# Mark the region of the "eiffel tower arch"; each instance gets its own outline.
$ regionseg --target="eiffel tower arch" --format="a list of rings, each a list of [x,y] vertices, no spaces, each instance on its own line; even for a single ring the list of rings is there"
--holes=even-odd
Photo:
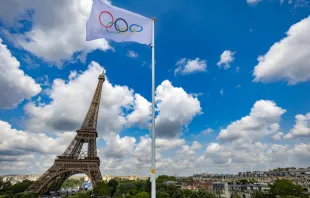
[[[98,182],[102,180],[102,176],[100,170],[100,160],[97,154],[96,138],[99,137],[96,130],[97,126],[97,121],[103,83],[105,80],[104,74],[101,74],[98,79],[99,79],[92,101],[81,127],[77,132],[75,137],[65,151],[61,156],[57,156],[53,165],[36,181],[25,191],[34,192],[40,195],[41,194],[50,191],[58,191],[66,179],[75,174],[83,173],[87,175],[91,180],[94,186]],[[87,153],[83,153],[82,149],[85,144],[85,147],[87,143]]]

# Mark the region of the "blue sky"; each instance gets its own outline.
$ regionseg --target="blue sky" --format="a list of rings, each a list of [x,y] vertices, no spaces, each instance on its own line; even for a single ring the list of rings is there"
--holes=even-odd
[[[273,168],[279,166],[308,166],[310,149],[310,95],[309,91],[310,67],[310,27],[310,2],[305,0],[271,0],[251,1],[241,0],[193,1],[171,1],[113,0],[112,4],[148,17],[155,17],[156,73],[158,134],[158,165],[160,173],[188,175],[199,172],[233,172]],[[118,43],[103,39],[90,42],[85,42],[85,24],[90,12],[91,0],[57,4],[51,3],[45,4],[32,0],[27,3],[19,1],[2,3],[0,10],[0,36],[1,40],[0,63],[4,75],[0,75],[2,95],[0,99],[0,116],[3,138],[0,142],[0,173],[41,173],[51,165],[55,156],[61,154],[74,136],[88,107],[102,67],[106,69],[108,81],[102,92],[102,98],[109,98],[101,102],[98,129],[98,145],[104,174],[139,174],[148,175],[149,169],[148,153],[150,148],[148,125],[151,96],[151,47],[135,43]],[[46,145],[35,143],[47,141]]]

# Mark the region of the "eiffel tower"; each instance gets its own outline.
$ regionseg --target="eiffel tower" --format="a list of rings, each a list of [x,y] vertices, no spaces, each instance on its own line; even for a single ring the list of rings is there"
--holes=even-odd
[[[104,73],[99,76],[99,81],[89,109],[80,129],[76,131],[77,133],[75,137],[65,151],[61,156],[56,157],[54,164],[35,182],[25,191],[31,192],[35,192],[39,195],[46,192],[57,191],[59,190],[66,179],[75,174],[83,173],[87,175],[91,180],[94,186],[98,182],[102,180],[100,169],[100,160],[97,156],[96,138],[98,137],[96,129],[101,95],[103,83],[105,79]],[[88,149],[87,153],[82,152],[83,144],[88,144]]]

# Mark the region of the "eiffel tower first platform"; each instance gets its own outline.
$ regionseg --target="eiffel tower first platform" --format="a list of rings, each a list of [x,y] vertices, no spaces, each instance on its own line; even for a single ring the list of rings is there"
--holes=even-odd
[[[105,79],[104,73],[99,76],[99,81],[97,86],[89,109],[80,129],[76,131],[77,133],[75,137],[62,155],[57,157],[53,165],[35,182],[25,191],[34,192],[40,195],[41,194],[47,192],[54,191],[58,191],[66,179],[75,174],[83,173],[87,175],[95,186],[97,182],[102,180],[100,169],[100,160],[97,155],[96,138],[98,137],[96,129],[101,95],[103,83]],[[82,152],[83,144],[88,144],[87,146],[88,150],[87,153]]]

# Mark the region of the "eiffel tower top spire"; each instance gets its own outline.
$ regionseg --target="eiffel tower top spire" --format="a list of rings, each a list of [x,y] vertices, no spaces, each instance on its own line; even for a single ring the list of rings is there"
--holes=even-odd
[[[98,115],[100,102],[102,89],[103,83],[105,80],[105,76],[104,72],[98,77],[99,81],[96,88],[95,93],[93,97],[92,101],[85,118],[82,124],[80,129],[77,131],[87,131],[96,132]]]

